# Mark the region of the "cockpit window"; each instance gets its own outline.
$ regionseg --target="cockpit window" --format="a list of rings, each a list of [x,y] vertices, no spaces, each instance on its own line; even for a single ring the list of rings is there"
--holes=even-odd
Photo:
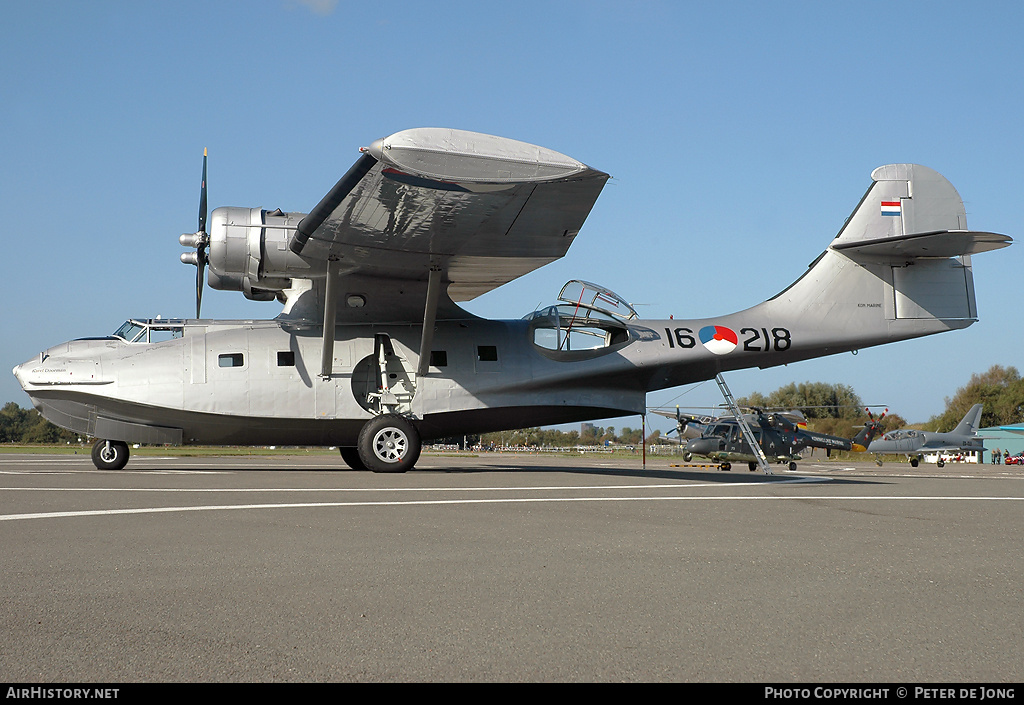
[[[129,319],[116,330],[113,335],[129,343],[156,343],[183,337],[184,325],[180,320],[166,319],[149,319],[145,320]]]
[[[136,341],[139,337],[144,335],[146,330],[144,326],[132,320],[128,320],[117,329],[113,335],[130,343]]]
[[[916,430],[910,429],[899,429],[885,434],[882,440],[898,440],[908,438],[915,438],[918,434]]]
[[[628,340],[628,330],[621,322],[602,312],[568,305],[557,305],[537,310],[526,317],[533,323],[534,336],[533,341],[536,345],[550,350],[563,351],[575,351],[600,349]]]
[[[579,354],[599,354],[619,347],[630,340],[630,330],[624,322],[637,316],[625,301],[609,290],[583,281],[573,280],[564,286],[559,296],[560,303],[536,310],[524,318],[531,322],[532,342],[541,350],[550,351],[560,358],[565,354],[572,354],[573,359],[578,359]]]

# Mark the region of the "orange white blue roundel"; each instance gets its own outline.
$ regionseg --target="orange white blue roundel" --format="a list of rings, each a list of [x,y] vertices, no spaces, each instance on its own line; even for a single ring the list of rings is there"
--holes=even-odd
[[[699,334],[699,338],[706,348],[713,353],[719,355],[723,355],[732,351],[738,345],[738,338],[736,333],[729,328],[721,326],[707,326],[700,329]]]

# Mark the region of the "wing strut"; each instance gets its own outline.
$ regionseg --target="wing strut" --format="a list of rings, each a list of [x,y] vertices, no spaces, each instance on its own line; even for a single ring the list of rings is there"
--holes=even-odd
[[[340,260],[332,257],[328,259],[325,292],[322,359],[322,363],[320,376],[324,379],[329,379],[333,371],[333,353],[335,338],[336,308],[336,285],[340,268]]]
[[[429,272],[429,276],[425,306],[418,363],[416,374],[418,378],[425,376],[428,370],[437,309],[438,300],[441,288],[441,269],[436,266],[432,266]]]

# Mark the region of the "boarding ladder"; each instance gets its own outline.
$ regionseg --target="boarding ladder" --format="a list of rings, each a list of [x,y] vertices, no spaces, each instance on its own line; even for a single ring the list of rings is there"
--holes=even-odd
[[[747,443],[751,448],[760,468],[767,474],[772,474],[770,466],[760,444],[751,429],[745,417],[728,387],[721,373],[716,375],[716,380],[729,408],[734,415]]]

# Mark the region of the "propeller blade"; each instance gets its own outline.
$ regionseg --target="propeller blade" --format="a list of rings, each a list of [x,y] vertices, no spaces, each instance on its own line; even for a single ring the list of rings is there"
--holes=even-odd
[[[202,233],[206,233],[207,211],[207,149],[204,147],[204,154],[202,175],[201,190],[199,209],[198,232]]]
[[[198,249],[197,267],[196,290],[196,319],[201,318],[201,303],[203,288],[203,281],[205,273],[206,255],[204,249]]]

